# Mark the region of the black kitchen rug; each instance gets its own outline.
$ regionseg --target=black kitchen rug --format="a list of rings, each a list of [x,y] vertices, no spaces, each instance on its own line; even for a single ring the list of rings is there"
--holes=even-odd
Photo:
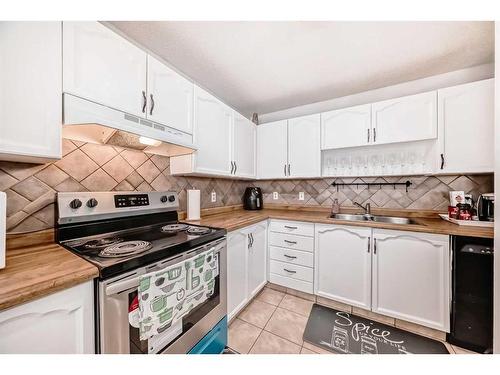
[[[348,354],[450,354],[443,343],[384,324],[380,323],[358,316],[319,305],[314,303],[311,311],[303,337],[305,341],[335,353]]]

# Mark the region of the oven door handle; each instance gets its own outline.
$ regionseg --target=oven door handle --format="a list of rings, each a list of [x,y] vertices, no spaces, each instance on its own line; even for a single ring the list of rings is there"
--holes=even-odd
[[[105,288],[105,294],[108,296],[114,295],[133,288],[137,288],[139,285],[139,277],[134,277],[134,278],[114,283],[110,285]]]

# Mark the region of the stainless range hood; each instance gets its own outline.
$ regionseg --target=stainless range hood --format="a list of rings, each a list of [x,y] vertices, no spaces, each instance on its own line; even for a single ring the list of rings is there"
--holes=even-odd
[[[176,156],[190,154],[195,151],[192,135],[161,124],[156,123],[94,102],[77,97],[67,93],[63,93],[63,123],[62,136],[67,139],[90,143],[111,145],[165,156]]]

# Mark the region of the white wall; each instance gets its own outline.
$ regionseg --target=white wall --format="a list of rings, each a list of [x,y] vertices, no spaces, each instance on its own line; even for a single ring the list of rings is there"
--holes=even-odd
[[[285,119],[337,109],[379,101],[419,93],[470,82],[491,78],[493,77],[495,68],[493,63],[491,64],[486,64],[416,80],[372,90],[360,93],[324,101],[283,110],[266,114],[259,114],[259,123],[263,123]]]
[[[500,22],[495,22],[495,95],[495,184],[494,182],[496,195],[498,198],[498,190],[500,187],[500,99],[500,26]],[[497,201],[495,208],[495,240],[494,247],[495,251],[494,264],[494,352],[500,355],[500,255],[500,206]]]

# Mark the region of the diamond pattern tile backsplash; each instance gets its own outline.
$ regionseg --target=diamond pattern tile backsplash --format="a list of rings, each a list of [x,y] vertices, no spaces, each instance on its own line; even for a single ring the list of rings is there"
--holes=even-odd
[[[57,191],[154,191],[173,190],[179,193],[180,210],[186,210],[186,189],[201,189],[201,208],[208,208],[240,204],[245,187],[254,185],[262,187],[265,203],[274,203],[328,207],[337,197],[342,206],[352,206],[354,202],[365,203],[369,202],[375,207],[406,209],[446,210],[449,190],[463,190],[476,196],[480,193],[493,192],[493,175],[424,177],[347,178],[335,179],[340,182],[390,182],[411,180],[413,184],[407,194],[404,187],[393,188],[389,186],[365,188],[361,186],[336,189],[331,186],[334,179],[243,181],[215,178],[185,177],[175,177],[170,175],[169,158],[115,147],[63,140],[63,159],[52,163],[38,165],[0,161],[0,191],[5,191],[7,195],[7,231],[11,233],[33,231],[54,227],[55,197]],[[217,202],[210,203],[210,194],[214,190],[217,194]],[[298,192],[305,192],[305,198],[302,202],[298,200]],[[279,200],[272,200],[272,192],[279,192]]]

